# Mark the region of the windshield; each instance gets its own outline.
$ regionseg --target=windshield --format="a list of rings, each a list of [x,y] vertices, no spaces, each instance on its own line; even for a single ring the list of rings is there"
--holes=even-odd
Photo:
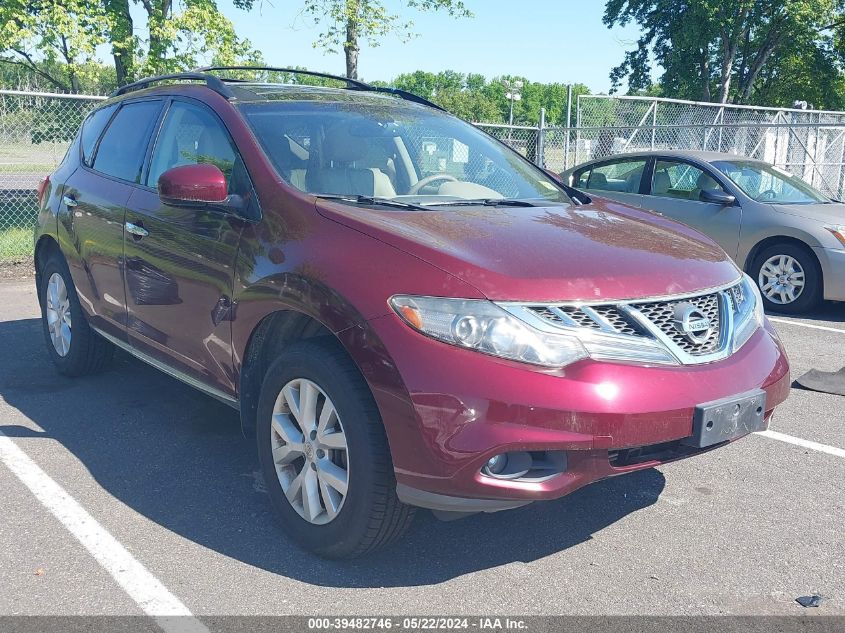
[[[329,102],[305,101],[245,103],[240,108],[281,177],[294,187],[311,194],[386,199],[426,206],[471,200],[489,203],[496,200],[527,200],[571,202],[564,192],[541,170],[474,127],[447,114],[393,100]]]
[[[756,201],[777,204],[795,204],[828,203],[829,199],[799,178],[776,167],[763,163],[747,161],[717,161],[712,164],[727,176],[747,195]]]

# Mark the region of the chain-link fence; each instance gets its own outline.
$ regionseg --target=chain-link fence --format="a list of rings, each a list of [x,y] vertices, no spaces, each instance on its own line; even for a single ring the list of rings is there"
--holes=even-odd
[[[480,128],[509,145],[538,165],[558,172],[588,160],[630,151],[669,149],[719,151],[761,159],[791,171],[835,199],[845,199],[845,113],[712,104],[653,98],[583,95],[578,97],[575,128],[547,127],[542,122],[538,127],[477,123]],[[0,91],[0,259],[29,257],[32,247],[32,229],[37,215],[36,190],[38,181],[57,166],[87,112],[103,97]]]
[[[845,113],[821,111],[700,103],[666,99],[583,95],[578,98],[575,162],[581,162],[593,158],[628,151],[660,149],[680,149],[722,152],[757,158],[776,165],[798,176],[828,195],[840,199],[845,191]]]
[[[508,143],[541,166],[558,172],[589,160],[626,152],[649,150],[691,150],[729,153],[759,159],[786,169],[835,199],[845,199],[845,112],[835,112],[713,104],[654,98],[614,97],[599,95],[583,95],[578,98],[575,128],[494,126],[493,135]],[[492,128],[485,124],[476,124],[490,133]],[[525,151],[527,147],[534,148],[533,154]]]
[[[36,187],[41,178],[53,171],[63,156],[86,114],[101,97],[0,91],[0,260],[28,257],[32,251],[32,231],[37,215]]]

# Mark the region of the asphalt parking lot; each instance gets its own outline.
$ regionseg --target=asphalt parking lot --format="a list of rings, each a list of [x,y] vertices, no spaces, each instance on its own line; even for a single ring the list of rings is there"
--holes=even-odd
[[[372,557],[351,562],[327,562],[297,550],[274,524],[258,471],[253,442],[242,439],[235,411],[121,353],[107,374],[73,380],[58,376],[51,367],[41,335],[32,281],[0,283],[0,448],[0,615],[140,615],[153,603],[168,613],[203,615],[515,614],[784,614],[845,615],[845,398],[795,389],[776,414],[771,428],[789,438],[756,435],[714,452],[658,469],[601,482],[559,501],[444,524],[423,512],[404,541]],[[829,305],[816,318],[780,318],[776,324],[790,356],[794,377],[812,368],[835,370],[845,364],[845,305]],[[804,610],[794,599],[814,593],[827,597],[818,609]],[[37,482],[34,490],[23,483],[22,473]],[[789,437],[819,444],[803,447]]]

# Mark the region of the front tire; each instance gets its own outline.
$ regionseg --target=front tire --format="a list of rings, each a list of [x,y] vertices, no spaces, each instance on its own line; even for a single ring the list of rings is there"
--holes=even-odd
[[[758,285],[764,302],[764,307],[767,312],[778,312],[788,314],[797,314],[809,312],[818,307],[822,300],[823,293],[822,274],[819,263],[808,249],[789,243],[780,243],[764,248],[755,258],[751,268],[750,275]]]
[[[314,340],[296,343],[287,348],[268,370],[262,386],[258,407],[257,440],[260,464],[272,506],[282,526],[295,542],[305,549],[327,558],[350,558],[370,552],[395,540],[410,526],[415,509],[398,501],[389,448],[380,416],[368,387],[355,366],[333,340]]]
[[[39,290],[42,318],[42,325],[48,352],[57,370],[61,374],[72,377],[95,373],[103,370],[109,363],[113,355],[114,347],[91,328],[82,309],[66,262],[60,254],[54,253],[48,258],[40,272],[40,286]]]

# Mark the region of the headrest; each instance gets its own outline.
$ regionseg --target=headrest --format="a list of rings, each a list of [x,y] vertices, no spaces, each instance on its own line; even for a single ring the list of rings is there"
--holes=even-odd
[[[348,163],[359,160],[365,156],[368,148],[365,140],[360,137],[355,137],[350,134],[348,128],[348,123],[341,122],[329,127],[326,131],[323,147],[323,158],[326,162],[330,161],[333,162]]]
[[[710,189],[715,189],[720,188],[718,182],[706,173],[702,172],[698,177],[696,187],[701,190]]]
[[[667,193],[671,187],[671,180],[669,176],[666,172],[656,172],[654,176],[652,189],[652,193]]]

